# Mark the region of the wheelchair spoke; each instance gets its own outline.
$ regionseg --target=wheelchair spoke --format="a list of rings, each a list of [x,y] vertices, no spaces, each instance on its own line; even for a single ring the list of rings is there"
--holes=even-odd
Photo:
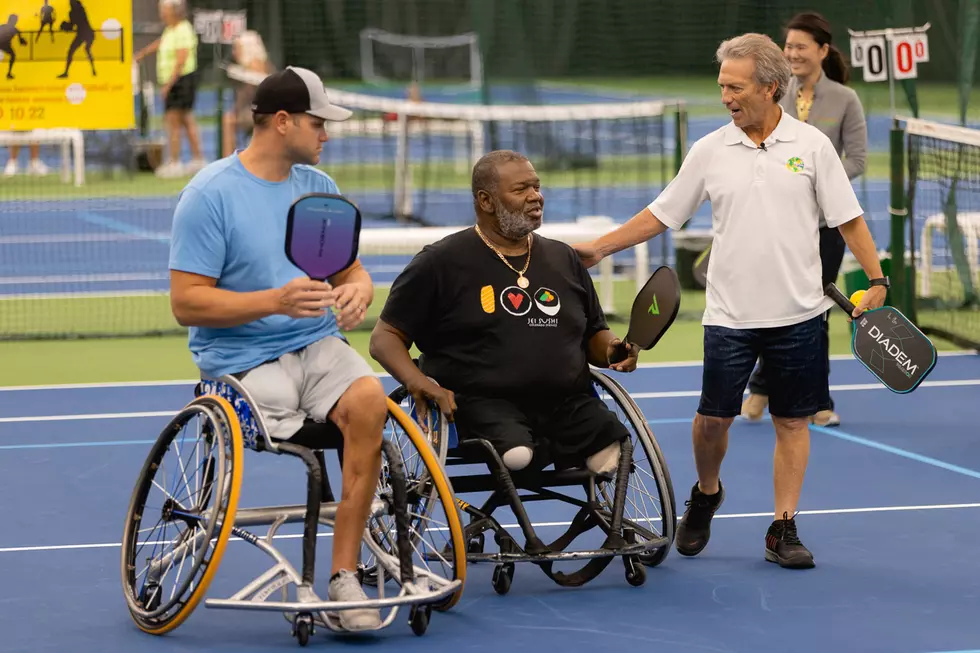
[[[644,537],[653,536],[663,536],[663,504],[660,493],[662,489],[653,471],[653,463],[644,441],[645,437],[638,432],[625,407],[607,393],[602,393],[602,397],[610,408],[618,417],[630,433],[633,445],[633,463],[627,485],[623,513],[624,523],[629,523],[643,530],[637,534]],[[611,480],[597,484],[596,497],[607,511],[612,514],[616,480],[614,476]],[[648,481],[652,481],[653,492],[651,490]]]
[[[449,518],[434,512],[457,509],[451,500],[444,506],[433,475],[434,471],[429,469],[426,459],[417,447],[413,438],[418,436],[410,434],[390,412],[385,426],[384,437],[400,451],[408,498],[408,543],[411,548],[413,566],[422,573],[435,577],[456,578],[459,553],[454,554],[452,535],[448,526]],[[372,520],[371,537],[377,545],[391,555],[396,556],[395,522],[392,516],[385,514]],[[389,471],[385,462],[378,494],[387,500],[391,500],[391,488],[387,486]],[[364,563],[365,577],[373,581],[377,580],[376,561],[372,554]],[[412,408],[403,402],[402,406],[407,415]]]

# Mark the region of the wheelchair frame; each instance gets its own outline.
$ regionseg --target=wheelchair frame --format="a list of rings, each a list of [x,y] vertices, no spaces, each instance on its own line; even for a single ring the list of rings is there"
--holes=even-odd
[[[363,541],[376,559],[378,598],[355,602],[324,601],[314,593],[316,538],[319,523],[333,528],[337,507],[327,475],[323,451],[272,440],[250,394],[234,376],[202,380],[195,388],[196,397],[163,431],[148,458],[130,503],[122,550],[123,585],[130,612],[140,629],[153,634],[165,634],[180,625],[196,607],[216,572],[230,535],[234,535],[270,556],[275,564],[227,599],[205,599],[207,608],[281,611],[293,626],[292,633],[304,647],[318,625],[339,632],[346,632],[333,612],[361,608],[391,609],[378,628],[385,628],[393,622],[402,606],[410,606],[409,624],[418,636],[425,633],[433,609],[446,611],[459,600],[465,579],[465,556],[456,555],[455,578],[447,579],[413,565],[402,453],[387,440],[382,442],[382,455],[387,461],[386,493],[377,493],[371,507],[370,520],[386,514],[394,516],[397,552],[385,550],[366,527]],[[212,434],[220,443],[225,436],[231,438],[231,461],[225,453],[217,462],[219,489],[229,466],[233,469],[228,505],[223,515],[190,515],[192,511],[165,506],[178,520],[207,526],[147,567],[147,581],[140,596],[134,593],[134,566],[128,557],[137,545],[130,524],[141,519],[144,506],[139,504],[147,473],[155,470],[154,457],[168,440],[181,417],[193,406],[215,425],[225,423],[228,436]],[[294,456],[302,460],[308,471],[307,504],[237,509],[244,448]],[[201,546],[217,532],[217,545],[202,579],[174,616],[161,625],[152,622],[173,604],[161,606],[151,587],[177,560],[200,548],[193,574],[184,584],[181,595],[200,567],[206,547]],[[273,546],[273,539],[282,524],[304,523],[301,573]],[[452,507],[455,495],[432,449],[427,450],[435,469],[426,460],[426,467],[435,480],[441,497]],[[394,417],[418,445],[429,446],[408,416],[389,399],[389,418]],[[456,510],[448,515],[454,549],[463,550],[462,528]],[[385,574],[401,586],[396,596],[385,596]],[[245,529],[256,526],[270,526],[263,538]],[[296,600],[288,601],[288,586],[295,585]],[[282,601],[267,600],[277,591],[281,591]]]
[[[468,563],[494,562],[493,584],[495,591],[503,595],[509,591],[517,562],[530,562],[539,566],[545,574],[561,586],[581,586],[594,579],[616,557],[623,557],[627,582],[635,586],[643,585],[646,577],[645,567],[656,567],[666,558],[672,544],[676,525],[676,503],[666,462],[654,435],[640,409],[621,385],[603,372],[590,368],[592,383],[602,388],[624,412],[651,465],[660,498],[663,535],[658,535],[623,517],[625,487],[631,474],[636,473],[632,438],[624,439],[616,480],[612,511],[601,510],[596,491],[597,482],[608,482],[611,477],[597,475],[586,469],[510,472],[489,441],[477,439],[461,441],[451,450],[449,426],[434,404],[429,409],[434,446],[444,467],[487,463],[489,473],[451,477],[457,504],[471,519],[464,529]],[[579,511],[566,532],[550,544],[545,544],[538,535],[524,507],[524,502],[556,499],[577,506]],[[598,526],[607,536],[600,549],[566,551],[576,537]],[[507,506],[513,511],[525,540],[523,548],[492,515],[495,509]],[[589,560],[585,566],[570,575],[553,571],[552,566],[557,561]],[[479,509],[460,499],[460,495],[490,491],[491,495]],[[585,501],[554,490],[560,487],[583,486],[587,495]],[[408,401],[415,416],[413,401],[401,385],[388,396],[397,403]],[[491,530],[500,549],[498,553],[484,553],[484,534]],[[532,493],[521,495],[519,489]]]

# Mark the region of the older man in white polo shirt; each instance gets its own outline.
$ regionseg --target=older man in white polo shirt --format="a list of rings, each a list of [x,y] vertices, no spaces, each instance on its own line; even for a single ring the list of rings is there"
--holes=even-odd
[[[678,174],[654,202],[614,232],[576,248],[587,265],[667,231],[681,228],[706,199],[712,205],[714,240],[708,273],[704,330],[704,361],[701,400],[693,425],[693,448],[698,477],[675,537],[677,550],[684,555],[698,555],[708,543],[711,519],[725,497],[719,471],[727,448],[729,426],[740,412],[743,394],[758,355],[764,355],[776,441],[774,456],[775,518],[766,534],[765,559],[790,568],[813,568],[813,556],[798,538],[795,516],[809,454],[809,418],[824,407],[827,363],[820,346],[822,314],[833,304],[822,291],[818,228],[821,209],[829,226],[837,228],[873,283],[854,313],[883,305],[887,285],[863,213],[832,143],[818,129],[786,115],[778,103],[789,83],[791,70],[779,47],[767,35],[747,34],[722,42],[717,52],[721,97],[733,121],[695,142]]]

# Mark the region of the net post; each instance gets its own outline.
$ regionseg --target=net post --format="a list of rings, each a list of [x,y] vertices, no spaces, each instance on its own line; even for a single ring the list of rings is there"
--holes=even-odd
[[[675,137],[674,160],[674,176],[678,174],[686,154],[687,128],[687,120],[685,104],[681,99],[677,103],[677,110],[675,114]]]
[[[892,304],[914,322],[915,318],[913,314],[914,304],[911,300],[910,289],[907,280],[905,254],[905,230],[908,213],[905,200],[904,171],[904,139],[905,131],[897,118],[893,118],[890,133],[890,247],[892,290]]]
[[[223,154],[224,126],[223,116],[224,94],[225,84],[223,71],[219,68],[217,71],[217,89],[216,87],[217,100],[215,112],[216,128],[216,150],[218,158],[222,158]]]

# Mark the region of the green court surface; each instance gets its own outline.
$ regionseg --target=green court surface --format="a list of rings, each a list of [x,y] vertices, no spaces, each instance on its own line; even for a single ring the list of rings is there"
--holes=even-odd
[[[188,350],[186,335],[142,338],[30,341],[0,342],[0,386],[43,385],[49,384],[179,380],[196,378],[197,372]],[[704,305],[704,292],[687,291],[683,294],[680,312],[673,326],[653,350],[641,353],[640,362],[669,362],[701,360],[703,329],[700,320]],[[372,365],[376,371],[383,371],[367,354],[370,332],[386,296],[385,289],[379,289],[365,323],[347,335],[351,343]],[[843,355],[850,354],[850,333],[848,323],[842,313],[836,312],[831,319],[831,354]],[[624,314],[632,298],[632,284],[621,282],[616,285],[616,304]],[[627,325],[622,321],[610,320],[610,327],[622,338],[625,334]],[[938,340],[935,345],[941,350],[951,350],[956,348]],[[88,315],[98,314],[98,310],[89,310]]]

